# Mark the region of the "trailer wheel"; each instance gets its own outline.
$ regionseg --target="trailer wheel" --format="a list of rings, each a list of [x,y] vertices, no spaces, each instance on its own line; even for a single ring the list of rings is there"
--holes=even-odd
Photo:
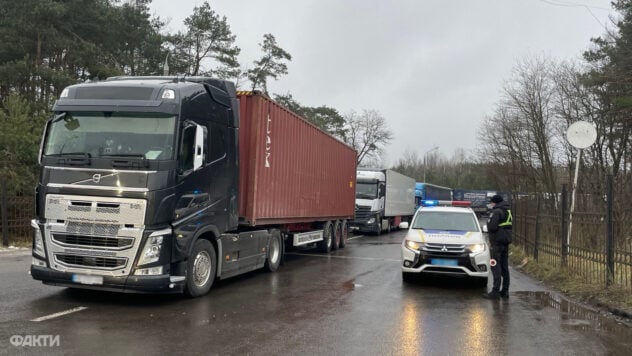
[[[279,230],[273,229],[271,233],[267,251],[267,257],[264,266],[269,272],[275,272],[279,267],[280,263],[282,259],[282,245],[281,236]]]
[[[330,221],[328,221],[324,224],[323,229],[323,240],[319,242],[318,243],[318,248],[319,248],[321,252],[328,253],[331,251],[333,243],[333,236],[332,225]]]
[[[217,259],[215,249],[209,241],[204,239],[198,239],[195,243],[187,264],[187,278],[184,293],[190,297],[197,297],[208,293],[214,281],[216,274]]]
[[[347,220],[343,220],[340,227],[341,229],[341,235],[339,248],[345,248],[348,237],[348,231]]]
[[[337,250],[340,246],[342,232],[341,231],[341,222],[338,220],[336,220],[333,227],[333,239],[332,250]]]

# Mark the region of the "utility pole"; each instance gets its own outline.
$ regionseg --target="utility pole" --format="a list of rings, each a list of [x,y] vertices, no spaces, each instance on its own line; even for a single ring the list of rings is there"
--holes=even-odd
[[[426,183],[426,158],[427,154],[437,150],[440,148],[437,146],[434,147],[424,153],[423,160],[423,182]]]

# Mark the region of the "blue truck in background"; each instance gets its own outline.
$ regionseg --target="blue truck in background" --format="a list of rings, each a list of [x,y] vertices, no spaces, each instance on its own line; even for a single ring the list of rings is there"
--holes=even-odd
[[[422,200],[453,200],[453,190],[454,189],[423,182],[417,182],[415,185],[415,203],[416,209],[420,207]]]
[[[458,189],[454,189],[453,194],[454,200],[471,201],[471,207],[478,216],[487,215],[491,209],[490,201],[491,197],[497,194],[503,196],[503,199],[507,201],[511,201],[511,195],[508,193],[489,190],[478,190]]]

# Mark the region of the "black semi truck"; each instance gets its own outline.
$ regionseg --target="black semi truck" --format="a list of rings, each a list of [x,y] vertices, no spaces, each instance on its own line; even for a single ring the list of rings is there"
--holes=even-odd
[[[34,233],[31,272],[33,278],[52,285],[129,292],[183,292],[190,296],[199,296],[208,292],[216,278],[226,278],[264,267],[274,272],[281,262],[286,247],[315,245],[325,252],[344,246],[347,232],[346,223],[354,215],[355,151],[261,94],[252,92],[237,93],[232,82],[202,77],[115,77],[105,81],[79,84],[65,88],[53,107],[53,116],[46,125],[40,151],[41,175],[36,190],[36,216],[32,223]]]

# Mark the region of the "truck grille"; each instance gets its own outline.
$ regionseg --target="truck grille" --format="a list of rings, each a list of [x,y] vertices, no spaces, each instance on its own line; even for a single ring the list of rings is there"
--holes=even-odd
[[[48,194],[46,198],[44,215],[47,221],[44,231],[46,243],[52,270],[73,273],[85,273],[104,276],[125,276],[132,272],[132,264],[138,252],[143,234],[147,201],[142,199],[95,196]],[[87,175],[92,176],[93,172],[86,168]]]
[[[118,248],[128,247],[133,245],[134,239],[126,237],[103,237],[95,236],[75,235],[57,234],[53,234],[53,239],[58,242],[68,245],[89,246],[95,247]]]
[[[365,221],[369,219],[371,215],[371,208],[367,206],[356,206],[355,213],[355,220],[360,221]]]
[[[54,255],[58,261],[67,265],[85,267],[107,268],[111,269],[125,266],[126,262],[126,258],[109,258],[86,256],[75,255],[61,254]]]
[[[86,235],[107,235],[114,236],[118,235],[120,225],[108,224],[96,224],[88,223],[72,222],[67,223],[67,233]]]

